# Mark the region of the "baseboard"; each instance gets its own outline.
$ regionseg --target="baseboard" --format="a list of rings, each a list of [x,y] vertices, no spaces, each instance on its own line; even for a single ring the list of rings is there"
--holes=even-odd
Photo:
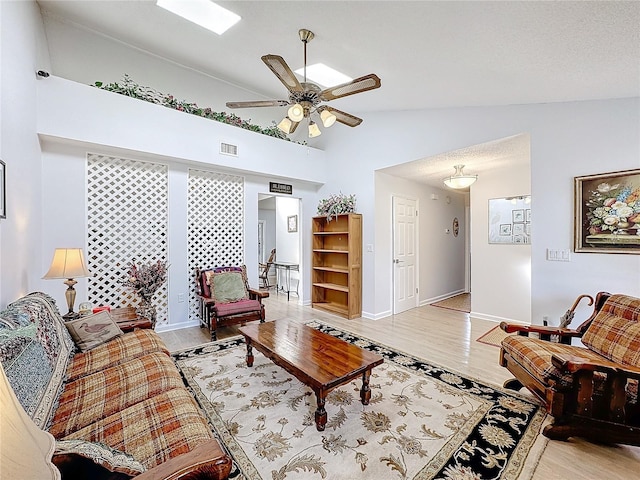
[[[159,326],[156,327],[155,331],[159,333],[161,332],[165,332],[182,329],[201,325],[200,322],[196,320],[197,321],[191,321]]]
[[[470,314],[471,317],[478,319],[491,321],[497,323],[503,322],[512,323],[517,323],[527,325],[527,323],[516,320],[509,318],[501,317],[472,311]]]

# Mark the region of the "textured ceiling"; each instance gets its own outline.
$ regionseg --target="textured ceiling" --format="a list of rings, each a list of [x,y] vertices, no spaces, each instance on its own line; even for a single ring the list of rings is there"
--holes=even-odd
[[[594,1],[444,1],[224,1],[216,2],[241,15],[242,20],[221,37],[173,15],[156,6],[154,1],[75,1],[39,0],[44,17],[75,24],[245,89],[245,94],[228,100],[287,99],[286,90],[259,58],[266,53],[282,55],[294,71],[303,65],[302,47],[297,31],[306,27],[316,34],[308,49],[308,63],[322,62],[353,77],[375,72],[382,80],[382,88],[330,102],[335,107],[366,119],[366,112],[472,106],[524,104],[640,96],[640,2]],[[394,167],[386,172],[441,186],[441,179],[453,173],[451,165],[464,162],[470,174],[498,166],[502,160],[528,148],[528,140],[516,137]]]
[[[294,70],[303,65],[302,47],[297,31],[306,27],[317,35],[308,47],[308,63],[323,62],[353,77],[375,72],[382,80],[382,88],[333,102],[336,107],[357,114],[364,112],[466,106],[500,105],[627,97],[640,95],[640,2],[603,2],[567,1],[541,2],[375,1],[227,1],[217,2],[242,16],[242,20],[221,37],[155,6],[155,1],[70,1],[40,0],[43,13],[72,22],[246,89],[246,97],[228,100],[287,98],[284,87],[260,60],[261,55],[271,53],[283,56]]]

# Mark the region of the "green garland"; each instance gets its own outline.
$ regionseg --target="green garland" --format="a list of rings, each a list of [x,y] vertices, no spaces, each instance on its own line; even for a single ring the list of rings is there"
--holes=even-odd
[[[242,119],[237,115],[224,112],[216,112],[209,108],[203,108],[198,106],[194,103],[187,102],[183,100],[178,100],[171,95],[167,95],[159,92],[149,87],[142,86],[131,80],[129,76],[125,74],[121,83],[116,82],[107,84],[103,84],[103,82],[95,82],[94,87],[160,105],[180,111],[224,123],[269,136],[289,141],[290,140],[285,133],[278,129],[274,121],[272,126],[264,128],[258,125],[252,124]]]

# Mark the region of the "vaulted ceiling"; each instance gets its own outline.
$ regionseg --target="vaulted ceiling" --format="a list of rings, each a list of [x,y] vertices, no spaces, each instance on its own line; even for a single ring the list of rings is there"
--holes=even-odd
[[[380,111],[468,106],[520,104],[638,96],[640,88],[640,2],[528,1],[224,1],[216,2],[238,14],[243,18],[221,37],[155,6],[155,1],[75,1],[39,0],[43,12],[74,23],[246,89],[246,97],[228,100],[277,99],[286,98],[284,87],[259,59],[267,53],[280,54],[295,70],[303,65],[302,46],[297,33],[300,28],[311,29],[316,35],[308,48],[309,63],[323,62],[355,78],[373,72],[383,80],[380,89],[335,101],[336,107],[357,113]]]
[[[382,88],[330,102],[332,106],[365,118],[367,112],[473,106],[522,104],[632,97],[640,96],[640,2],[594,1],[217,1],[243,18],[221,37],[155,6],[155,1],[77,1],[39,0],[44,17],[75,24],[244,89],[244,94],[227,100],[287,99],[286,89],[259,58],[268,53],[281,55],[294,70],[303,65],[302,45],[297,34],[300,27],[312,30],[316,36],[308,46],[308,63],[322,62],[353,77],[375,72],[382,80]],[[477,158],[472,173],[493,167],[492,158],[499,162],[513,145],[523,151],[522,138],[433,158],[428,162],[416,162],[388,172],[440,186],[442,171],[453,173],[451,155]],[[238,111],[242,117],[251,117],[251,110]],[[274,121],[282,116],[276,110]]]

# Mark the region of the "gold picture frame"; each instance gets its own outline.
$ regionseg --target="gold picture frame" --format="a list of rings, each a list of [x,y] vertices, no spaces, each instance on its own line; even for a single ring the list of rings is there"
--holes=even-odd
[[[640,169],[583,176],[574,178],[575,195],[574,200],[574,251],[578,253],[611,253],[640,254]]]

